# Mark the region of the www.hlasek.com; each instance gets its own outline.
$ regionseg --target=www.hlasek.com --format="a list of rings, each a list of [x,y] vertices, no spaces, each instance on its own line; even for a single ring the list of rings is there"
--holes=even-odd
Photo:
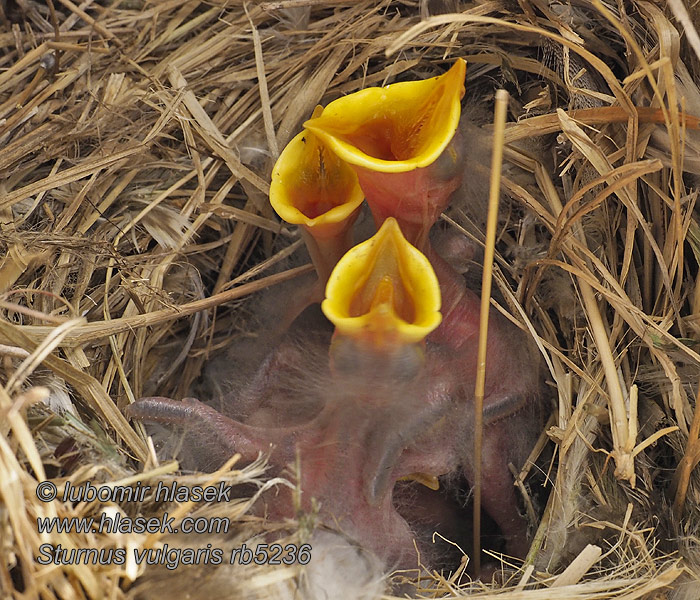
[[[167,544],[156,548],[133,549],[133,559],[137,565],[163,565],[172,570],[181,565],[222,564],[226,560],[229,564],[286,565],[310,563],[312,547],[308,544],[258,544],[254,547],[242,546],[226,549],[216,547],[209,543],[206,547],[188,548],[172,547]],[[226,534],[231,523],[226,517],[185,517],[177,521],[166,513],[158,517],[127,517],[112,507],[104,511],[99,518],[87,517],[37,518],[37,530],[41,533],[145,533]],[[66,548],[59,544],[44,543],[40,546],[37,561],[41,565],[96,564],[127,564],[127,548]],[[66,481],[62,496],[63,502],[142,502],[153,488],[140,482],[132,486],[95,486],[89,483],[76,487]],[[186,486],[175,482],[168,484],[160,482],[154,492],[155,502],[200,502],[229,501],[231,487],[224,482],[210,486]],[[43,502],[50,502],[58,497],[58,487],[49,480],[37,484],[36,495]]]

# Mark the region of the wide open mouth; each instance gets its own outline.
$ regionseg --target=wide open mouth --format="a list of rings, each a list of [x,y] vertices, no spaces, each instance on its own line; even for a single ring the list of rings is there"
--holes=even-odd
[[[465,62],[459,58],[449,71],[440,76],[425,80],[396,83],[383,88],[368,88],[333,101],[319,114],[314,116],[303,125],[317,135],[343,160],[353,165],[383,172],[399,173],[430,165],[442,154],[456,131],[460,114],[460,100],[464,92]]]
[[[378,348],[388,345],[387,340],[394,346],[419,343],[438,326],[441,320],[439,283],[430,263],[426,257],[406,240],[396,220],[389,217],[373,237],[349,250],[340,260],[333,271],[326,288],[326,299],[322,304],[322,311],[336,327],[336,332],[341,335],[364,340],[369,344]]]
[[[310,131],[303,131],[291,140],[282,153],[273,169],[270,193],[270,202],[275,211],[287,222],[304,225],[314,229],[339,229],[346,220],[355,212],[362,202],[364,197],[353,169],[335,155],[323,141]]]

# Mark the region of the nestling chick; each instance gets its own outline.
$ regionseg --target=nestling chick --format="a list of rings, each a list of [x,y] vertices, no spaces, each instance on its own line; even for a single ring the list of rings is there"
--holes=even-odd
[[[324,524],[344,532],[383,559],[387,567],[416,568],[419,555],[423,564],[441,564],[429,539],[437,527],[449,532],[468,530],[469,515],[437,490],[440,481],[473,481],[473,400],[477,366],[479,297],[466,287],[464,280],[433,247],[428,233],[460,185],[468,140],[456,134],[466,65],[460,59],[445,75],[428,80],[367,89],[319,108],[283,153],[273,171],[271,202],[281,216],[303,226],[319,282],[278,306],[278,322],[293,322],[285,335],[263,361],[251,382],[230,397],[231,404],[258,398],[261,411],[252,411],[245,423],[237,421],[194,399],[144,398],[129,409],[133,418],[184,426],[199,468],[212,469],[237,452],[248,462],[272,448],[270,462],[275,473],[298,473],[302,493],[301,508],[308,512],[318,503]],[[521,516],[509,464],[522,467],[541,429],[543,408],[539,360],[523,333],[492,309],[489,323],[484,410],[482,505],[502,534],[508,554],[523,557],[528,548],[527,524]],[[350,232],[363,196],[367,199],[379,232],[369,240],[350,249]],[[264,496],[260,511],[274,518],[294,517],[295,507],[290,490]],[[291,425],[280,425],[279,412],[298,394],[308,410]],[[415,494],[414,484],[424,484],[428,490]],[[317,303],[325,289],[322,314]],[[298,471],[286,469],[298,463]]]

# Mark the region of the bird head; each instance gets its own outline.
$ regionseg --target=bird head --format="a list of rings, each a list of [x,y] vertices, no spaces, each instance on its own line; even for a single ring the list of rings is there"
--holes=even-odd
[[[396,220],[389,217],[372,238],[352,248],[341,258],[331,274],[326,287],[326,297],[321,306],[323,312],[336,328],[335,338],[331,348],[331,357],[335,368],[342,368],[350,356],[361,356],[370,361],[391,361],[398,358],[398,369],[406,368],[406,364],[413,364],[411,357],[420,357],[423,339],[439,325],[442,317],[440,311],[441,300],[438,280],[428,259],[405,239]],[[353,347],[358,353],[346,352]]]
[[[381,88],[368,88],[333,101],[304,124],[305,128],[315,134],[340,158],[354,168],[378,226],[388,217],[396,218],[409,241],[422,249],[427,240],[427,233],[439,215],[447,206],[449,198],[459,185],[461,178],[459,144],[453,143],[461,112],[460,101],[464,93],[465,62],[459,58],[449,71],[440,76],[425,80],[397,83]]]
[[[273,208],[284,221],[301,226],[309,252],[323,284],[337,261],[352,245],[351,230],[364,197],[359,185],[357,176],[351,167],[334,153],[323,140],[311,131],[305,130],[293,138],[282,152],[273,169],[270,191],[270,202]],[[313,115],[319,115],[323,109],[318,106]]]

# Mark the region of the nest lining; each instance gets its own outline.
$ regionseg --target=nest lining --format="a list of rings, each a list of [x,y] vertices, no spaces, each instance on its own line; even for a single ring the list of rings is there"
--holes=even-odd
[[[3,355],[2,434],[0,449],[0,588],[11,597],[24,592],[48,598],[100,597],[104,589],[121,598],[139,572],[114,566],[43,569],[33,560],[42,541],[36,530],[36,517],[98,513],[99,506],[42,504],[34,496],[36,481],[52,477],[113,482],[169,476],[175,465],[158,466],[142,432],[123,419],[121,408],[159,385],[159,393],[182,397],[231,335],[246,335],[245,297],[309,269],[284,265],[298,244],[296,230],[278,222],[267,204],[269,173],[276,156],[316,105],[368,86],[435,75],[459,55],[468,60],[468,101],[488,107],[498,86],[511,91],[506,157],[517,168],[503,181],[506,197],[499,226],[495,279],[504,307],[535,336],[547,362],[557,405],[549,437],[554,439],[553,490],[535,541],[539,557],[512,579],[490,587],[436,574],[424,584],[437,593],[488,595],[505,586],[508,596],[584,598],[642,598],[668,586],[681,595],[697,568],[698,477],[693,473],[700,421],[696,420],[698,223],[694,211],[698,150],[697,58],[681,33],[690,21],[651,3],[633,2],[613,7],[596,2],[546,3],[273,2],[251,5],[178,1],[90,4],[83,9],[61,2],[2,2],[0,10],[0,138],[0,187],[1,298],[0,342]],[[149,544],[147,539],[62,534],[65,547]],[[473,215],[454,211],[448,219],[483,241]],[[261,465],[227,472],[232,481],[263,481]],[[597,84],[593,93],[586,88],[588,72]]]

